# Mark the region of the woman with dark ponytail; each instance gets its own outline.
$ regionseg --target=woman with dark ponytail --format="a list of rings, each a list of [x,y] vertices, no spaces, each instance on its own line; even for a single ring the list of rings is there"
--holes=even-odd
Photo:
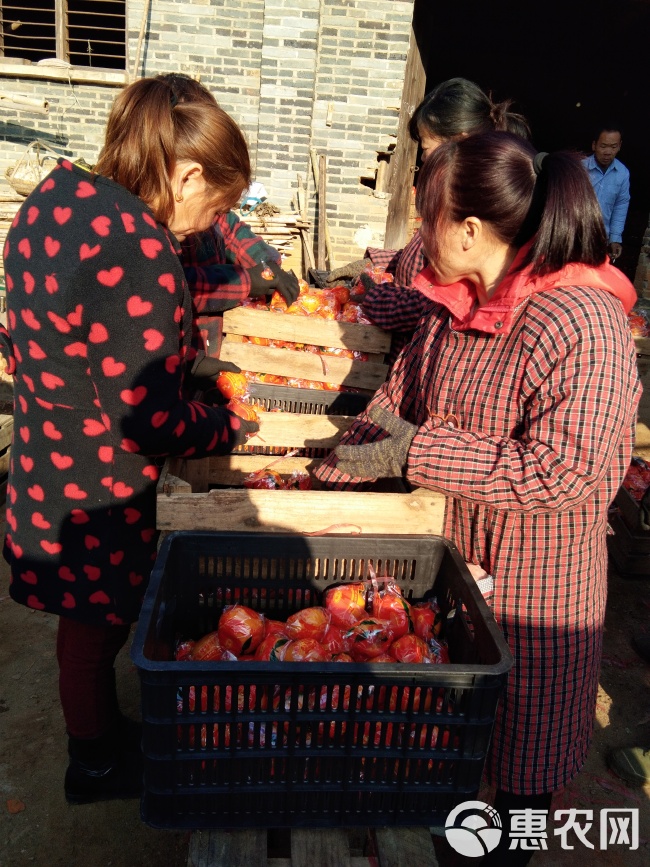
[[[533,850],[509,847],[509,810],[549,809],[553,792],[567,785],[584,763],[591,738],[599,674],[607,583],[607,510],[628,468],[634,440],[639,387],[635,349],[626,316],[637,296],[625,275],[608,263],[606,234],[594,192],[577,156],[567,153],[536,154],[531,145],[514,135],[493,132],[443,144],[425,162],[417,193],[423,245],[431,265],[415,280],[416,289],[431,305],[383,386],[316,474],[328,487],[353,488],[378,477],[404,476],[411,485],[432,488],[447,495],[444,535],[453,540],[475,574],[492,577],[491,606],[515,658],[498,710],[486,768],[505,829],[501,845],[481,863],[503,867],[527,864]]]
[[[524,116],[511,110],[512,100],[496,102],[475,83],[465,78],[452,78],[441,83],[426,95],[411,117],[409,124],[409,132],[412,139],[420,144],[423,161],[443,143],[494,130],[507,131],[526,139],[530,138],[530,129]],[[363,259],[334,270],[329,275],[328,282],[333,285],[342,278],[357,277],[369,266],[375,266],[393,275],[394,283],[375,283],[365,275],[366,294],[362,302],[365,313],[375,324],[393,333],[390,357],[395,358],[399,351],[411,336],[421,314],[427,306],[427,301],[412,291],[415,278],[428,265],[420,236],[418,231],[402,250],[388,250],[381,248],[368,248]]]

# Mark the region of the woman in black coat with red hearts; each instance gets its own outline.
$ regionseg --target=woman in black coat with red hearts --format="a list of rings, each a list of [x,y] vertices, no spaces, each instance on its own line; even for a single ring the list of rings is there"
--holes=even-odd
[[[191,301],[178,256],[182,238],[211,225],[216,213],[233,207],[251,179],[246,141],[234,121],[216,105],[176,104],[167,82],[145,78],[128,86],[115,100],[108,122],[105,145],[93,173],[63,159],[24,202],[8,234],[4,252],[7,290],[8,330],[15,360],[15,432],[7,493],[5,556],[11,568],[11,597],[22,605],[59,615],[57,650],[60,672],[60,694],[69,740],[70,763],[65,782],[66,796],[72,804],[140,793],[139,730],[121,716],[116,700],[114,661],[137,617],[156,551],[155,487],[165,455],[200,456],[229,452],[257,427],[225,410],[184,399],[185,359],[191,338]]]

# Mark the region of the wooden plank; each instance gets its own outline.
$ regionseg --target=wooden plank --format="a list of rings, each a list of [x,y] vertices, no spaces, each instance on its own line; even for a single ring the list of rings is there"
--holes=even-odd
[[[10,446],[13,434],[14,424],[14,417],[11,415],[0,415],[0,452]]]
[[[386,827],[374,829],[374,834],[380,867],[438,867],[436,856],[430,831],[425,827],[397,828]]]
[[[251,446],[285,446],[289,448],[320,448],[331,449],[338,443],[341,437],[350,427],[355,417],[346,416],[272,412],[259,412],[259,431],[248,439],[247,444]]]
[[[157,501],[157,528],[163,530],[213,530],[246,532],[346,533],[442,534],[445,500],[442,494],[420,489],[409,494],[345,491],[323,491],[224,489],[201,494],[160,495]]]
[[[409,133],[409,120],[425,93],[426,73],[413,27],[412,27],[404,77],[404,82],[399,113],[396,146],[391,159],[389,188],[391,195],[388,205],[384,245],[385,249],[401,249],[409,239],[406,236],[411,201],[413,181],[417,152],[417,143],[412,140]]]
[[[291,859],[292,867],[350,867],[350,850],[348,837],[345,829],[293,829],[291,836]]]
[[[243,370],[258,372],[335,384],[376,391],[386,379],[388,369],[387,365],[309,353],[245,344],[232,343],[226,338],[223,343],[220,358],[235,363]]]
[[[187,867],[250,867],[267,864],[267,833],[265,829],[250,828],[241,830],[227,831],[194,831],[191,835]]]
[[[224,333],[228,333],[305,343],[320,346],[350,349],[372,353],[383,354],[390,350],[390,334],[375,326],[320,319],[316,317],[296,316],[274,311],[257,310],[250,308],[240,307],[224,312],[223,323]]]
[[[0,454],[0,478],[7,475],[9,467],[10,457],[12,449],[8,448]]]

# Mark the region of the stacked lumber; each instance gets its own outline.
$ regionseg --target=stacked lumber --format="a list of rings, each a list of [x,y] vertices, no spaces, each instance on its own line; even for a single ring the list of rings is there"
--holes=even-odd
[[[9,197],[0,197],[0,253],[2,252],[9,229],[16,214],[23,202],[24,198],[9,200]],[[4,284],[4,259],[0,255],[0,279]]]
[[[295,242],[301,238],[301,231],[309,231],[311,223],[297,214],[287,214],[275,213],[271,215],[257,214],[263,206],[259,206],[253,213],[240,215],[241,219],[249,226],[254,233],[258,235],[268,244],[276,249],[281,253],[288,255],[292,252]]]

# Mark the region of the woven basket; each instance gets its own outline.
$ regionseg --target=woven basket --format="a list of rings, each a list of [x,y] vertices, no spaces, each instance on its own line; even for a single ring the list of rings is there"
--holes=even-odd
[[[54,167],[58,159],[63,156],[55,151],[47,144],[38,139],[30,143],[20,158],[14,165],[7,168],[5,176],[11,187],[19,194],[25,197],[31,193],[37,185]]]

